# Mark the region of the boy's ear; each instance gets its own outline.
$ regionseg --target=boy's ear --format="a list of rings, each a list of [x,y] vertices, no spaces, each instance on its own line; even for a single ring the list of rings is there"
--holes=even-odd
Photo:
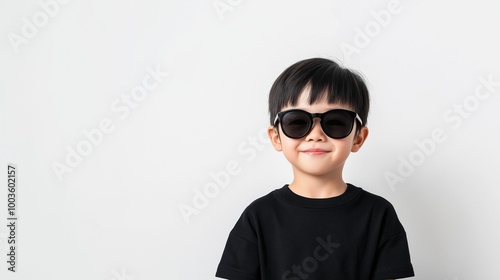
[[[268,129],[268,135],[272,144],[276,151],[282,151],[282,147],[280,138],[279,134],[277,130],[278,128],[274,126],[269,126]]]
[[[351,152],[357,152],[362,146],[368,136],[369,132],[368,128],[365,126],[363,126],[357,134],[354,139],[353,144],[351,148]]]

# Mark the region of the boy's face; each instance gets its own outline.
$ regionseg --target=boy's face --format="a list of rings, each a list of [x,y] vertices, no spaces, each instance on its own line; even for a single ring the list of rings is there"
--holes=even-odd
[[[274,147],[277,151],[281,151],[292,165],[295,176],[308,175],[327,177],[333,176],[341,179],[343,167],[347,158],[351,152],[357,152],[361,147],[368,134],[368,129],[364,126],[356,135],[356,126],[360,124],[355,121],[355,126],[347,137],[340,139],[334,139],[327,136],[324,132],[321,127],[319,118],[314,118],[313,126],[310,132],[302,138],[298,139],[293,139],[286,136],[283,132],[281,125],[269,127],[268,132],[269,136]],[[288,106],[281,109],[281,111],[292,109],[301,109],[310,113],[323,113],[333,109],[344,109],[354,111],[350,107],[339,104],[329,103],[325,100],[323,100],[313,104],[309,104],[309,90],[305,89],[302,93],[296,106]]]

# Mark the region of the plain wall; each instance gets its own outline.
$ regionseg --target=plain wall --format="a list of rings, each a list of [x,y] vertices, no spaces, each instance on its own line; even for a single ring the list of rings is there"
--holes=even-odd
[[[343,179],[391,201],[407,232],[416,279],[494,279],[498,274],[500,235],[499,171],[500,41],[498,34],[500,4],[493,1],[264,1],[227,0],[213,1],[0,1],[0,166],[5,180],[0,189],[0,255],[6,260],[9,233],[7,226],[7,164],[17,165],[17,273],[8,272],[5,260],[0,267],[0,279],[176,279],[213,279],[228,235],[244,208],[252,201],[290,182],[292,173],[287,160],[272,148],[264,133],[269,123],[267,100],[271,84],[284,69],[298,60],[313,57],[333,58],[366,76],[372,101],[368,124],[371,133],[364,147],[348,159]],[[190,215],[183,215],[180,209],[190,209]]]

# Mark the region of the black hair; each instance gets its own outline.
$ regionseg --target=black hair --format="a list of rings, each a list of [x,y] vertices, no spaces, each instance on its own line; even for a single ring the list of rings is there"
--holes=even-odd
[[[354,71],[340,66],[337,62],[323,58],[311,58],[297,62],[289,67],[280,74],[272,86],[269,95],[269,109],[271,125],[275,125],[274,121],[277,114],[283,108],[288,105],[295,106],[302,92],[306,87],[310,87],[309,104],[313,104],[326,96],[328,103],[339,103],[352,108],[360,117],[363,122],[363,126],[366,125],[369,109],[369,95],[367,87],[363,78],[360,73]]]

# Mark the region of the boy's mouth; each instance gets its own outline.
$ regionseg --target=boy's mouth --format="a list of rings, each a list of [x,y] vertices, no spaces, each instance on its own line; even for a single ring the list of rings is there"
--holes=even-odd
[[[303,151],[305,153],[311,155],[321,155],[329,152],[329,151],[321,149],[315,148],[309,148],[311,149],[307,149]]]

